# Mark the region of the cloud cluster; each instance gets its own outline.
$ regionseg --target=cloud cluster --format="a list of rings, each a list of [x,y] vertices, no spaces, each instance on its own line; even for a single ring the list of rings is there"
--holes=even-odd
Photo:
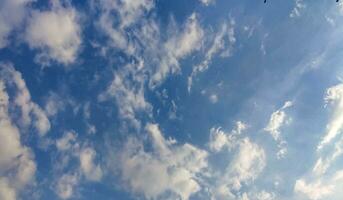
[[[201,41],[204,35],[204,32],[198,21],[196,13],[191,14],[182,26],[178,26],[172,18],[166,35],[161,35],[157,20],[152,16],[146,17],[154,9],[154,1],[144,0],[142,1],[120,1],[116,2],[108,1],[104,1],[100,3],[95,3],[94,9],[101,9],[101,14],[96,24],[104,35],[109,39],[109,45],[104,46],[106,56],[110,55],[114,51],[120,51],[133,60],[118,68],[113,76],[113,79],[106,90],[97,97],[100,102],[114,98],[119,111],[119,117],[129,121],[131,125],[137,129],[141,128],[140,119],[136,116],[140,113],[144,113],[144,116],[151,116],[151,105],[145,99],[145,90],[147,86],[152,90],[163,82],[169,74],[173,74],[180,71],[179,61],[184,58],[190,55],[201,47]],[[112,17],[114,13],[120,17],[117,18]]]
[[[125,182],[133,193],[142,194],[148,199],[156,199],[165,197],[187,199],[192,195],[200,190],[199,176],[207,166],[207,159],[208,153],[190,144],[186,143],[182,145],[177,144],[175,140],[165,139],[157,124],[147,124],[146,128],[145,128],[148,133],[152,147],[152,151],[147,151],[141,141],[131,138],[126,144],[120,155],[120,161],[119,163],[123,181]]]
[[[270,133],[274,140],[278,143],[279,151],[277,152],[277,156],[279,159],[284,157],[285,156],[287,152],[287,148],[285,147],[286,143],[287,142],[282,139],[281,135],[280,129],[284,126],[290,123],[291,119],[285,112],[285,108],[286,109],[294,105],[291,101],[286,101],[282,107],[276,111],[272,113],[269,122],[265,128],[263,129],[266,131]]]
[[[247,194],[240,196],[241,190],[244,184],[247,187],[256,179],[266,166],[266,155],[263,148],[252,142],[248,137],[244,137],[241,133],[247,127],[242,123],[237,121],[236,128],[230,133],[226,133],[218,129],[211,129],[210,141],[209,145],[211,150],[217,153],[225,150],[225,152],[231,154],[235,151],[231,160],[227,166],[223,171],[216,171],[213,173],[215,182],[214,186],[211,186],[211,195],[213,199],[239,199],[240,197],[243,199],[249,199]]]
[[[77,12],[72,8],[65,8],[61,6],[57,5],[50,10],[46,11],[33,11],[31,15],[32,15],[28,22],[28,26],[26,30],[25,38],[27,42],[31,48],[37,49],[41,52],[37,55],[36,60],[43,64],[48,64],[50,60],[55,60],[63,64],[67,65],[75,62],[81,43],[81,28],[78,23],[78,19]]]
[[[74,131],[66,131],[63,136],[55,141],[55,145],[57,149],[59,164],[55,166],[54,173],[56,173],[56,180],[54,184],[55,192],[61,199],[68,199],[73,198],[77,195],[78,187],[82,182],[88,181],[97,182],[101,181],[103,174],[103,170],[100,164],[97,164],[97,153],[94,148],[85,142],[81,142],[77,135]],[[71,167],[73,162],[78,162],[77,167]]]
[[[31,96],[29,91],[23,78],[22,77],[21,73],[15,70],[12,64],[6,63],[0,63],[0,78],[7,83],[7,85],[13,88],[15,92],[15,96],[13,100],[14,106],[20,107],[21,115],[20,122],[19,122],[22,127],[27,127],[33,124],[37,131],[40,136],[44,136],[50,129],[50,123],[48,118],[42,108],[31,100]]]
[[[0,2],[0,49],[5,47],[10,43],[9,38],[12,32],[17,29],[22,25],[24,20],[27,15],[28,10],[27,9],[29,5],[34,0],[4,0]]]
[[[24,189],[26,186],[34,181],[34,176],[36,169],[36,164],[34,160],[34,156],[32,153],[30,148],[22,144],[19,129],[11,119],[9,111],[10,105],[9,98],[4,81],[1,78],[0,83],[0,151],[0,195],[1,199],[8,200],[14,200],[18,197],[17,193]],[[7,172],[11,171],[11,173]]]
[[[342,117],[343,95],[343,84],[339,84],[327,89],[326,95],[324,99],[327,105],[333,105],[333,113],[327,125],[327,131],[323,138],[320,141],[317,147],[317,151],[318,157],[311,171],[305,176],[297,180],[294,187],[294,191],[312,200],[317,200],[330,198],[331,199],[338,199],[343,194],[339,189],[343,184],[343,171],[334,167],[343,153],[343,138],[340,133],[343,125]],[[328,144],[333,143],[333,146]]]

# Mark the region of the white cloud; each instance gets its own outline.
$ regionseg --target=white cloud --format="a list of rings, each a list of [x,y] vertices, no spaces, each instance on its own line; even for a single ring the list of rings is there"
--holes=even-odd
[[[124,68],[128,70],[121,71],[115,74],[113,80],[110,85],[105,92],[101,93],[98,97],[99,101],[103,101],[114,97],[116,101],[119,111],[119,116],[120,118],[129,120],[135,128],[140,128],[140,122],[136,118],[136,112],[140,112],[144,111],[149,112],[152,106],[145,100],[144,93],[144,79],[138,79],[142,76],[140,72],[137,68],[143,68],[143,63],[138,64],[129,64]],[[125,78],[132,75],[138,78],[137,82],[133,82],[125,81]]]
[[[340,134],[343,123],[341,113],[343,106],[343,84],[339,84],[327,89],[325,98],[326,105],[330,105],[333,106],[333,113],[327,127],[327,131],[325,135],[318,145],[317,150],[318,158],[311,171],[305,176],[297,180],[294,187],[294,191],[312,200],[327,199],[339,199],[342,194],[339,189],[343,186],[343,180],[342,171],[337,166],[337,160],[343,153],[343,138]],[[321,149],[325,147],[325,151]],[[327,145],[331,143],[334,145]]]
[[[266,190],[263,190],[259,192],[250,192],[246,193],[248,192],[243,193],[243,195],[238,199],[241,200],[251,200],[249,199],[254,200],[272,200],[276,199],[275,197],[276,195],[274,193],[265,191]]]
[[[221,29],[215,35],[212,44],[207,51],[205,55],[205,59],[198,65],[194,66],[193,69],[192,73],[188,79],[188,91],[190,91],[192,85],[193,77],[194,77],[199,73],[207,70],[212,61],[212,59],[216,54],[220,53],[220,55],[224,57],[228,57],[232,55],[233,44],[234,45],[236,41],[236,39],[234,33],[235,20],[231,19],[230,18],[229,22],[226,22],[221,25]]]
[[[225,147],[229,149],[232,149],[237,143],[238,138],[236,137],[239,135],[247,128],[247,125],[240,121],[238,121],[237,120],[235,129],[233,129],[230,133],[226,133],[219,128],[211,128],[210,133],[209,147],[211,151],[216,152],[222,151],[224,147]]]
[[[77,138],[77,134],[73,131],[68,131],[60,138],[56,140],[56,146],[59,154],[57,158],[58,162],[54,167],[54,173],[57,174],[57,179],[55,182],[55,192],[60,198],[65,199],[75,198],[76,188],[82,183],[86,181],[95,181],[97,182],[101,180],[103,176],[103,172],[102,168],[100,164],[96,164],[96,158],[97,154],[94,148],[90,146],[87,142],[81,142]],[[71,167],[72,163],[76,163],[75,162],[80,164],[76,167],[78,168]]]
[[[30,93],[22,76],[20,72],[16,71],[11,64],[0,64],[0,68],[1,78],[5,80],[7,84],[14,86],[16,88],[15,95],[14,104],[20,108],[21,112],[21,119],[20,121],[22,126],[26,127],[33,124],[37,131],[40,136],[44,136],[50,129],[50,123],[47,117],[42,109],[35,103],[31,101]]]
[[[340,140],[335,143],[335,145],[333,145],[331,149],[330,149],[323,155],[318,159],[313,169],[313,171],[316,175],[320,175],[318,176],[325,174],[332,164],[337,158],[343,154],[343,138],[340,139]]]
[[[76,174],[63,174],[59,179],[57,183],[56,189],[55,191],[58,196],[62,199],[69,199],[73,197],[75,192],[75,188],[77,185],[79,181],[78,175]]]
[[[266,165],[266,156],[264,150],[259,146],[246,137],[242,137],[242,133],[248,126],[238,120],[235,128],[229,133],[225,133],[219,128],[212,128],[210,134],[209,148],[214,154],[226,150],[225,154],[230,154],[233,152],[232,158],[224,170],[220,169],[212,172],[213,179],[215,183],[213,186],[208,186],[210,187],[212,199],[224,200],[225,199],[241,199],[236,195],[240,193],[243,185],[247,188],[258,176],[262,172]],[[249,199],[250,195],[246,194],[240,197],[242,199]],[[257,197],[252,198],[256,199]]]
[[[152,78],[150,81],[150,85],[154,86],[159,84],[160,82],[164,80],[168,73],[174,73],[179,71],[179,64],[178,60],[183,58],[187,56],[196,50],[199,50],[204,36],[204,32],[198,21],[197,16],[194,12],[187,20],[183,28],[184,29],[179,30],[175,33],[168,39],[164,45],[165,55],[162,55],[161,62],[160,60],[160,65],[157,69],[153,74]],[[177,27],[173,27],[173,29],[178,29]]]
[[[212,197],[215,199],[237,199],[235,194],[240,191],[243,185],[249,186],[259,175],[262,172],[266,165],[266,156],[264,150],[256,144],[251,142],[249,138],[244,138],[236,141],[238,149],[237,153],[234,155],[232,160],[225,170],[226,171],[221,172],[217,172],[216,180],[216,184],[212,187]],[[247,195],[245,195],[245,199],[249,199]]]
[[[9,97],[6,91],[4,82],[0,79],[0,148],[0,183],[1,187],[0,192],[0,197],[3,197],[3,199],[8,200],[15,199],[19,191],[34,180],[34,176],[36,169],[36,165],[33,159],[33,156],[29,148],[21,144],[19,129],[15,125],[11,120],[8,112],[9,102]],[[8,173],[9,170],[12,173]]]
[[[343,117],[342,113],[343,109],[343,84],[339,84],[327,89],[325,100],[327,105],[328,104],[333,105],[334,107],[332,116],[327,126],[327,130],[326,134],[321,141],[317,148],[319,150],[329,143],[336,137],[339,135],[341,130],[343,126]]]
[[[255,198],[258,200],[271,200],[275,199],[275,194],[273,193],[267,192],[263,190],[263,191],[260,192],[256,194]]]
[[[204,33],[194,12],[181,26],[177,26],[172,17],[167,29],[166,34],[161,35],[158,21],[155,20],[154,15],[147,15],[155,6],[154,1],[146,0],[136,0],[134,1],[111,1],[93,2],[93,9],[100,8],[100,16],[96,23],[102,33],[108,37],[110,42],[106,45],[101,47],[104,56],[113,52],[121,52],[132,58],[133,61],[117,69],[114,74],[113,79],[106,90],[98,96],[98,100],[102,101],[114,99],[119,111],[119,116],[123,121],[122,125],[133,127],[138,131],[141,127],[140,115],[152,117],[152,106],[145,100],[145,89],[147,84],[152,89],[162,83],[169,74],[173,74],[180,71],[179,60],[184,58],[190,55],[201,47],[201,43]]]
[[[210,95],[210,99],[209,97],[211,103],[214,104],[218,102],[218,96],[215,94]]]
[[[301,10],[305,9],[306,7],[306,6],[303,1],[304,0],[295,0],[295,6],[292,10],[289,16],[292,18],[297,17],[299,17],[301,14]]]
[[[64,110],[65,106],[64,100],[59,96],[56,93],[50,92],[48,96],[47,97],[46,102],[44,108],[45,113],[50,117],[57,115],[59,111]]]
[[[18,199],[15,197],[17,196],[16,193],[15,189],[13,188],[9,185],[9,180],[8,182],[7,178],[0,178],[0,199],[5,200],[14,200]]]
[[[64,8],[56,4],[51,10],[47,11],[33,11],[32,16],[29,20],[28,25],[26,32],[26,40],[31,48],[36,48],[40,50],[40,54],[35,59],[43,63],[45,62],[49,62],[49,60],[55,60],[61,63],[66,65],[72,63],[76,60],[77,55],[81,42],[81,33],[80,26],[78,23],[77,14],[75,10],[71,8]]]
[[[20,28],[20,25],[22,25],[23,21],[27,15],[27,10],[28,12],[27,6],[34,0],[3,0],[1,1],[0,2],[0,49],[5,47],[9,44],[8,38],[12,32],[14,30]]]
[[[309,184],[304,181],[304,180],[301,179],[296,181],[295,188],[294,187],[295,192],[302,193],[306,195],[309,199],[313,200],[317,200],[322,199],[327,196],[331,194],[333,191],[334,186],[333,185],[329,185],[323,184],[319,181],[312,183]]]
[[[279,150],[276,157],[280,158],[284,157],[287,152],[286,146],[285,148],[286,143],[282,138],[280,135],[281,134],[280,130],[281,128],[289,123],[291,119],[285,112],[285,109],[290,107],[294,104],[290,101],[286,101],[282,107],[274,112],[273,112],[267,125],[264,129],[265,131],[269,132],[274,139],[278,144]]]
[[[142,143],[135,139],[131,138],[127,143],[120,156],[120,161],[122,178],[127,184],[131,191],[135,193],[142,194],[149,199],[155,199],[169,194],[173,196],[176,195],[175,198],[187,199],[193,194],[199,191],[202,188],[198,182],[197,176],[203,169],[207,167],[207,152],[199,149],[189,144],[178,145],[175,140],[166,140],[156,124],[147,124],[146,129],[149,134],[151,143],[153,147],[151,152],[145,150]]]
[[[123,0],[115,1],[105,0],[100,2],[101,14],[100,18],[97,24],[104,32],[109,38],[113,46],[122,50],[129,54],[133,54],[135,48],[133,44],[129,42],[129,37],[126,32],[126,29],[133,25],[142,20],[143,16],[148,12],[154,7],[154,0]],[[114,11],[116,13],[118,17],[114,17],[113,15]]]
[[[62,138],[56,140],[56,146],[59,151],[65,151],[70,150],[75,143],[76,141],[76,133],[73,132],[73,131],[69,131],[65,133]]]
[[[80,166],[83,173],[88,180],[96,181],[100,181],[102,177],[103,173],[101,168],[100,165],[96,165],[94,162],[95,156],[96,158],[96,154],[95,150],[89,147],[82,149],[80,153]]]
[[[262,172],[266,164],[266,157],[263,149],[256,144],[252,143],[249,139],[245,138],[240,142],[238,155],[236,154],[231,163],[232,163],[228,168],[225,176],[229,181],[230,186],[235,190],[239,190],[242,183],[247,183],[256,179],[258,175]]]
[[[206,6],[207,6],[214,3],[216,1],[214,0],[199,0],[200,2]]]

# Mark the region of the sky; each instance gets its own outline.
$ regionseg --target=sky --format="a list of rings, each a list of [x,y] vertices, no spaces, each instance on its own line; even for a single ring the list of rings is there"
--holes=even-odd
[[[278,200],[342,200],[343,194],[343,2],[315,0],[268,0],[266,4],[260,0],[23,0],[0,0],[0,200],[80,199],[85,200]]]

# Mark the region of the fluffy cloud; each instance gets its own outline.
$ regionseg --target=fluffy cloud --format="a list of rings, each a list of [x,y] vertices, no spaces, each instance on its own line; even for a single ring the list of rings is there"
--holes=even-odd
[[[19,28],[27,14],[27,7],[32,0],[2,0],[0,3],[0,49],[6,47],[8,43],[9,43],[8,38],[13,30]]]
[[[249,138],[244,138],[237,141],[237,145],[238,149],[231,162],[223,172],[218,172],[218,177],[216,177],[216,185],[212,191],[212,195],[214,199],[233,199],[237,198],[236,193],[239,193],[243,185],[247,186],[256,179],[266,166],[266,156],[264,150],[256,144],[251,142]]]
[[[171,192],[171,195],[176,195],[174,198],[188,199],[193,194],[199,191],[201,187],[198,182],[197,176],[203,169],[207,167],[207,152],[199,149],[189,144],[178,145],[175,140],[166,140],[156,124],[148,124],[145,129],[149,134],[151,144],[153,148],[151,152],[145,150],[143,144],[136,139],[131,138],[125,146],[120,156],[120,161],[122,178],[127,184],[130,189],[135,193],[142,194],[148,199],[161,197]]]
[[[213,199],[239,199],[237,195],[240,191],[243,185],[249,186],[250,183],[254,181],[266,166],[266,156],[263,148],[254,143],[247,137],[243,137],[242,132],[248,126],[238,120],[235,128],[230,133],[226,133],[219,128],[211,128],[209,146],[212,152],[217,153],[226,150],[226,154],[231,154],[233,151],[232,159],[224,170],[214,171],[212,174],[215,184],[209,188],[211,188],[211,194]],[[244,194],[241,199],[249,199],[247,194]]]
[[[101,180],[103,175],[102,167],[96,163],[97,154],[94,148],[90,146],[87,142],[81,142],[77,135],[74,131],[66,131],[62,137],[56,140],[55,144],[58,151],[58,156],[59,163],[54,166],[54,171],[57,175],[57,179],[54,184],[55,184],[55,192],[60,198],[65,199],[69,199],[75,197],[77,190],[81,183],[88,181],[95,181],[97,182]],[[75,167],[71,167],[75,162],[80,164]]]
[[[97,24],[109,38],[113,46],[124,51],[129,54],[132,54],[135,50],[134,45],[130,43],[126,31],[126,29],[140,21],[144,15],[154,7],[154,1],[150,0],[131,0],[127,1],[123,0],[116,1],[104,0],[106,1],[101,1],[99,6],[101,10],[101,15],[99,20]],[[114,18],[113,15],[114,11],[118,17]]]
[[[284,157],[287,152],[286,146],[285,148],[286,143],[282,138],[280,135],[280,129],[285,125],[290,123],[291,118],[286,115],[285,110],[286,109],[292,106],[294,104],[290,101],[286,101],[282,107],[276,111],[272,113],[269,122],[265,128],[263,129],[268,132],[269,132],[274,139],[274,140],[278,142],[279,151],[277,153],[277,157],[280,158]]]
[[[89,147],[88,147],[81,150],[79,158],[80,158],[80,167],[83,173],[88,180],[97,181],[99,181],[102,177],[102,173],[103,175],[102,168],[101,170],[100,165],[96,165],[94,162],[95,156],[96,158],[96,154],[95,150]]]
[[[301,179],[296,181],[295,188],[294,187],[295,192],[299,192],[305,194],[309,199],[314,200],[323,199],[323,197],[325,197],[329,195],[333,192],[333,185],[329,185],[323,184],[319,181],[312,183],[307,183],[303,180]]]
[[[22,144],[20,140],[20,134],[19,130],[11,120],[8,112],[9,106],[9,97],[5,87],[4,81],[0,80],[0,148],[0,183],[1,187],[0,192],[0,197],[5,200],[12,200],[16,199],[17,193],[21,190],[33,180],[36,169],[36,165],[33,159],[33,155],[30,149]],[[9,174],[8,171],[13,172]]]
[[[77,134],[72,131],[68,131],[60,138],[56,140],[56,146],[59,151],[65,151],[69,150],[73,147],[76,142],[76,140]]]
[[[33,11],[32,16],[29,20],[28,25],[26,32],[26,40],[31,48],[35,48],[40,50],[40,54],[36,57],[37,61],[41,62],[43,64],[48,63],[51,59],[57,61],[66,65],[74,62],[76,58],[81,42],[81,33],[80,27],[78,23],[77,14],[75,10],[71,8],[64,8],[56,4],[51,10],[47,11]]]
[[[237,140],[237,136],[241,134],[247,127],[247,125],[240,121],[239,121],[237,122],[236,123],[236,128],[229,133],[224,133],[226,132],[222,131],[220,127],[218,128],[211,128],[210,133],[210,137],[209,146],[212,151],[217,152],[221,151],[224,147],[231,149],[236,145]]]
[[[56,188],[56,192],[58,196],[62,199],[68,199],[72,198],[75,192],[75,188],[79,181],[79,176],[78,178],[77,174],[63,174],[59,179]]]
[[[40,136],[44,136],[50,129],[50,124],[49,120],[42,109],[35,103],[31,101],[31,97],[30,93],[22,76],[20,72],[16,71],[11,64],[5,64],[1,63],[0,66],[0,71],[1,79],[5,80],[8,85],[15,88],[15,93],[14,104],[19,107],[21,111],[21,115],[20,124],[25,127],[29,126],[29,125],[33,124],[37,131]]]
[[[237,199],[242,200],[274,200],[276,195],[274,193],[268,192],[264,190],[263,190],[259,192],[250,192],[246,193],[246,192],[242,194],[243,195],[239,198]]]
[[[46,102],[44,108],[45,113],[50,117],[57,115],[58,112],[65,109],[65,99],[63,99],[55,93],[52,92],[51,91],[46,99]]]
[[[226,173],[226,177],[229,181],[230,186],[235,190],[240,190],[242,183],[247,183],[256,179],[259,174],[264,168],[266,164],[266,157],[263,149],[257,145],[251,142],[249,139],[245,138],[240,142],[239,147],[239,152],[237,153],[232,161],[232,163],[227,169]]]

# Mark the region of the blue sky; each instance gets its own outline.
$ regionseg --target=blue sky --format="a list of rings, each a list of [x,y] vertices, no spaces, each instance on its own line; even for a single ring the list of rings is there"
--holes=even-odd
[[[343,50],[343,2],[311,0],[278,1],[220,0],[89,0],[85,1],[59,0],[0,0],[0,200],[33,199],[102,199],[223,200],[338,200],[343,198],[343,61],[341,57]]]

